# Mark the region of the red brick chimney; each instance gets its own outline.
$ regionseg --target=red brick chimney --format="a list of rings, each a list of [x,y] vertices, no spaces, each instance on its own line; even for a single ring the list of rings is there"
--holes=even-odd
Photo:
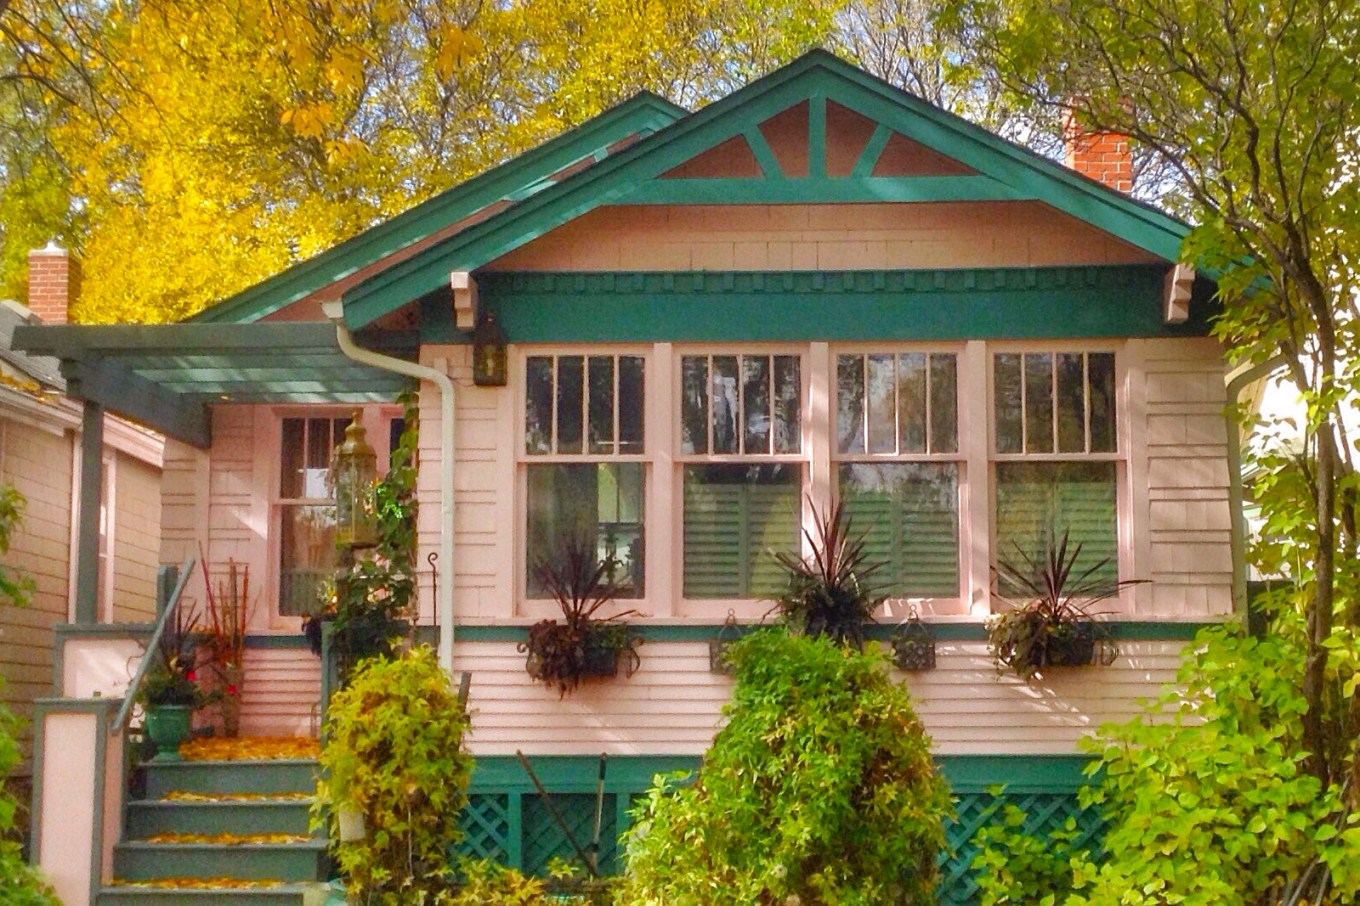
[[[1081,126],[1075,113],[1069,110],[1063,116],[1063,132],[1066,166],[1119,192],[1128,193],[1133,190],[1133,175],[1132,154],[1128,137],[1117,133],[1088,131]]]
[[[67,324],[70,301],[75,299],[79,291],[80,279],[80,265],[67,250],[60,247],[53,240],[46,247],[29,251],[29,266],[28,308],[47,324]]]

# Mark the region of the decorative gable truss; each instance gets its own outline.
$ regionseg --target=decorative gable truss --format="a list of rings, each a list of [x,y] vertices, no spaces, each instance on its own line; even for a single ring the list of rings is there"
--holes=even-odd
[[[352,329],[362,327],[416,300],[451,291],[450,274],[476,269],[597,208],[613,205],[713,205],[1029,201],[1042,203],[1169,263],[1175,261],[1186,225],[863,73],[827,53],[816,51],[692,115],[684,117],[596,165],[523,198],[513,207],[453,235],[344,292],[345,320]]]

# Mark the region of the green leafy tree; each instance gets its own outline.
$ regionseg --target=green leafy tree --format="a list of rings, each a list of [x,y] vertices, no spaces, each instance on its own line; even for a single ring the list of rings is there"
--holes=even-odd
[[[772,630],[756,632],[732,646],[729,655],[737,670],[737,684],[727,717],[692,786],[670,777],[653,789],[637,814],[638,824],[627,840],[628,865],[618,900],[631,906],[695,906],[723,902],[770,906],[786,904],[856,906],[933,903],[937,858],[944,846],[943,820],[952,812],[948,788],[932,760],[928,735],[912,710],[906,689],[890,677],[887,660],[874,649],[864,654],[830,642]]]
[[[9,553],[13,534],[21,521],[26,504],[25,497],[12,485],[0,485],[0,559]],[[0,562],[0,605],[25,606],[30,602],[33,589],[32,578]]]

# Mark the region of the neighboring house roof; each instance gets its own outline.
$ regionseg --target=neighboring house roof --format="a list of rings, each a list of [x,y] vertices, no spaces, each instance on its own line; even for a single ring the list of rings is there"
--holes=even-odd
[[[60,371],[60,361],[56,358],[32,354],[12,347],[15,328],[24,325],[39,323],[35,315],[26,308],[11,300],[0,300],[0,363],[0,373],[18,382],[31,382],[37,389],[64,392],[65,384]]]
[[[346,323],[356,330],[446,285],[452,271],[471,271],[604,204],[744,204],[1017,200],[1040,201],[1168,261],[1174,261],[1188,225],[875,78],[823,51],[815,51],[603,160],[369,278],[344,293]],[[812,101],[812,116],[824,119],[827,100],[876,121],[881,128],[869,145],[881,145],[893,131],[975,170],[971,176],[876,177],[860,172],[838,179],[811,171],[807,177],[785,178],[756,125],[804,101]],[[764,175],[752,180],[682,180],[662,178],[671,169],[737,136],[747,139]],[[810,141],[826,143],[813,124]]]

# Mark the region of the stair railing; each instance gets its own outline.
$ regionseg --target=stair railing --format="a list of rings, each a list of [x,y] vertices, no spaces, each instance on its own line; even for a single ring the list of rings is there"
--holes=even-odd
[[[176,584],[159,616],[143,657],[129,685],[121,707],[109,726],[109,734],[113,735],[125,729],[140,690],[141,685],[164,633],[168,620],[177,608],[181,596],[192,574],[196,561],[196,557],[190,556],[181,568]]]

